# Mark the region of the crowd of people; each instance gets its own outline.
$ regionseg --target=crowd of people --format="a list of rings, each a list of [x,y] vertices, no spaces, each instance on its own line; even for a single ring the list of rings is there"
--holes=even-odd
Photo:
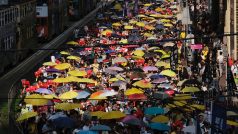
[[[191,51],[191,60],[184,56],[183,46],[185,42],[173,39],[185,38],[183,27],[181,20],[177,20],[179,3],[172,0],[168,0],[152,2],[138,1],[116,1],[102,12],[98,13],[95,21],[81,29],[76,29],[74,33],[74,40],[70,41],[65,44],[69,49],[62,51],[56,52],[50,57],[50,61],[44,63],[35,73],[36,79],[34,83],[27,80],[22,80],[23,89],[21,94],[22,100],[19,106],[20,111],[16,120],[24,131],[25,134],[95,134],[100,133],[104,134],[108,133],[113,134],[163,134],[167,133],[176,134],[180,133],[191,134],[200,133],[204,134],[209,133],[211,125],[211,110],[206,104],[204,97],[207,92],[207,84],[205,72],[206,60],[209,53],[209,48],[204,45],[197,47],[188,46],[187,50]],[[172,49],[176,45],[176,50]],[[177,53],[177,58],[173,56]]]

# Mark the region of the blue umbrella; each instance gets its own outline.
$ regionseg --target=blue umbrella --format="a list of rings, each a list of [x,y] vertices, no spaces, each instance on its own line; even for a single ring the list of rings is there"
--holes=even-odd
[[[77,95],[76,99],[83,99],[89,96],[91,94],[89,92],[85,91],[79,91],[78,93],[78,97]]]
[[[52,94],[53,92],[48,89],[44,88],[38,88],[35,92],[47,94]]]
[[[76,124],[74,120],[68,117],[59,117],[57,118],[52,120],[54,124],[57,128],[73,128],[75,125]]]
[[[156,24],[156,29],[164,29],[164,26],[162,24],[158,24],[157,26]]]
[[[59,113],[56,113],[50,116],[49,119],[49,120],[53,120],[58,118],[61,117],[68,117],[66,115],[61,112],[57,112]]]
[[[117,51],[114,50],[109,50],[105,51],[106,55],[108,53],[113,53]]]
[[[105,125],[95,125],[96,126],[92,126],[90,129],[90,130],[97,131],[111,131],[111,128],[109,126]]]
[[[150,115],[163,114],[164,113],[164,109],[159,107],[148,107],[150,108],[146,108],[144,112],[144,114]]]
[[[59,73],[63,72],[54,68],[50,68],[45,70],[47,71],[45,72],[55,73]]]
[[[82,130],[84,131],[80,131],[75,134],[98,134],[98,132],[96,131],[86,131]]]
[[[151,123],[149,124],[150,128],[157,130],[164,131],[166,131],[170,129],[170,128],[167,124],[157,123]]]
[[[153,79],[163,78],[165,77],[159,74],[153,74],[155,75],[151,75],[150,78]]]

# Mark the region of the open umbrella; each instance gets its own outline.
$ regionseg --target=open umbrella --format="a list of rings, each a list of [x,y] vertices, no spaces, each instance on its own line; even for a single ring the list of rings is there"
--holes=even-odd
[[[90,129],[90,130],[97,131],[111,131],[111,128],[109,126],[105,125],[95,125],[96,126],[92,126]]]
[[[111,67],[106,68],[109,70],[116,71],[123,71],[123,68],[115,66]]]
[[[74,120],[66,116],[67,117],[60,117],[53,119],[52,120],[53,124],[58,128],[71,128],[75,127],[75,123],[76,124]]]
[[[53,92],[51,90],[44,88],[39,88],[34,92],[47,94],[52,94]]]
[[[142,88],[152,88],[153,86],[150,82],[143,80],[139,80],[141,81],[135,81],[137,82],[133,83],[133,86],[136,86]]]
[[[27,112],[18,117],[16,121],[22,121],[27,119],[33,117],[37,116],[37,113],[35,112]]]
[[[150,108],[146,108],[144,112],[144,114],[150,115],[163,114],[164,113],[164,109],[159,107],[148,107]]]
[[[72,66],[68,63],[62,63],[57,65],[53,68],[60,70],[64,70],[70,68]]]
[[[77,97],[78,95],[78,93],[74,91],[70,91],[66,92],[60,95],[59,98],[60,99],[72,99]]]
[[[70,41],[65,44],[72,45],[78,45],[79,43],[75,41]]]
[[[127,98],[129,100],[147,100],[147,96],[143,94],[130,94],[132,95],[128,95]]]
[[[78,97],[77,95],[76,99],[84,99],[90,95],[90,93],[86,91],[80,90],[82,91],[78,91]]]
[[[124,62],[128,62],[126,58],[122,57],[117,57],[113,59],[112,62],[115,63],[122,62],[120,63]]]
[[[142,69],[146,72],[151,71],[158,71],[158,68],[154,66],[146,66]]]
[[[90,115],[93,116],[98,116],[96,117],[100,118],[106,114],[106,112],[101,111],[98,111],[94,112],[90,112]]]
[[[227,125],[235,126],[238,127],[238,123],[236,121],[228,120],[227,121]]]
[[[51,62],[44,62],[43,65],[46,66],[53,66],[57,65],[57,63]]]
[[[100,134],[96,131],[91,131],[87,130],[89,131],[81,130],[75,134]]]
[[[186,93],[190,93],[199,92],[201,90],[199,88],[195,87],[186,87],[182,89],[181,92]]]
[[[160,123],[150,123],[149,126],[153,129],[161,131],[167,131],[171,128],[166,124]]]
[[[155,117],[150,121],[157,123],[168,123],[169,119],[167,116],[161,115],[159,115]]]
[[[86,76],[87,74],[87,72],[85,71],[73,70],[74,71],[70,71],[67,73],[73,76]]]
[[[132,88],[127,90],[123,93],[126,95],[139,94],[143,94],[144,92],[140,89],[134,88]]]
[[[53,82],[58,83],[64,83],[71,82],[69,79],[65,78],[57,78],[53,80]]]
[[[138,118],[133,115],[128,115],[122,119],[122,122],[126,124],[131,125],[141,126],[142,124],[142,123]]]
[[[61,51],[60,54],[63,55],[70,55],[70,53],[65,51]]]
[[[81,104],[73,103],[59,103],[55,105],[55,109],[65,110],[66,111],[78,108],[82,107],[81,106]]]
[[[47,104],[48,103],[48,99],[45,99],[42,95],[36,94],[32,94],[30,95],[25,97],[24,101],[28,104],[32,104],[34,106],[42,106]]]
[[[104,120],[109,119],[118,119],[126,116],[125,115],[125,114],[119,111],[110,111],[112,112],[107,112],[106,114],[101,117],[101,119],[106,119]]]
[[[160,72],[160,75],[162,75],[170,77],[176,77],[176,73],[174,71],[170,70],[162,70],[164,71]]]

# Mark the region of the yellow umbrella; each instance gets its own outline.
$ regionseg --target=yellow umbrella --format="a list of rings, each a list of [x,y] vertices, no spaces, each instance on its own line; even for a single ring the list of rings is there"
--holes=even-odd
[[[163,9],[159,7],[158,6],[155,10],[156,12],[160,12],[164,10]]]
[[[147,3],[143,5],[146,7],[148,7],[152,5],[153,4]]]
[[[177,86],[182,86],[184,82],[185,82],[189,79],[185,79],[180,81],[177,83]]]
[[[95,81],[91,79],[85,78],[79,78],[77,81],[77,82],[82,83],[95,83]]]
[[[44,95],[42,96],[46,99],[49,99],[58,98],[56,95],[52,94],[46,94],[48,95]]]
[[[238,113],[237,113],[233,111],[227,111],[227,116],[238,116]]]
[[[160,21],[164,23],[167,23],[172,21],[168,19],[167,19],[161,19]]]
[[[65,44],[72,45],[78,45],[79,43],[75,41],[70,41]]]
[[[134,20],[130,20],[129,23],[132,24],[136,24],[138,22]]]
[[[164,67],[168,65],[170,63],[168,63],[161,61],[157,61],[155,65],[155,66],[160,67],[164,66]]]
[[[187,93],[188,92],[192,93],[195,92],[199,92],[201,90],[197,87],[187,87],[183,88],[181,92]]]
[[[141,50],[135,50],[133,53],[134,55],[142,57],[140,56],[144,56],[145,53]]]
[[[148,22],[150,23],[149,24],[157,22],[157,20],[152,20]]]
[[[149,51],[156,50],[154,49],[159,49],[159,47],[152,47],[148,48]]]
[[[70,82],[77,82],[79,78],[78,78],[74,76],[69,76],[65,78]]]
[[[22,121],[29,118],[37,116],[37,113],[35,112],[28,112],[23,114],[19,117],[18,117],[16,121]]]
[[[180,37],[180,38],[184,39],[186,37],[186,33],[185,32],[181,32]]]
[[[168,54],[163,50],[154,50],[154,52],[158,52],[163,54],[164,55]]]
[[[123,27],[125,28],[123,29],[132,30],[135,28],[133,26],[127,25]]]
[[[176,96],[172,98],[175,100],[185,100],[192,99],[192,96],[190,95],[186,95],[188,96]]]
[[[164,16],[160,14],[150,14],[151,17],[160,18],[162,18]]]
[[[65,78],[57,78],[53,80],[53,82],[60,83],[64,83],[71,82],[69,79]]]
[[[172,104],[167,104],[167,106],[173,108],[178,107],[176,105]]]
[[[160,72],[160,75],[163,75],[171,77],[175,77],[176,75],[176,73],[174,71],[170,70],[162,70],[164,71]]]
[[[229,120],[227,120],[227,125],[235,126],[238,127],[238,122],[233,121]]]
[[[173,25],[169,23],[165,23],[164,26],[167,27],[172,27]]]
[[[51,62],[44,62],[43,65],[46,66],[53,66],[57,65],[57,63]]]
[[[137,22],[136,25],[140,27],[144,27],[146,25],[142,22]]]
[[[128,43],[128,40],[126,39],[121,39],[119,42],[119,43],[126,44]]]
[[[72,99],[77,97],[78,95],[78,93],[74,91],[70,91],[66,92],[60,95],[59,98],[60,99]]]
[[[111,33],[109,34],[113,33],[113,31],[109,29],[106,29],[104,32],[103,30],[101,34],[105,36],[109,33]]]
[[[163,56],[159,59],[163,59],[170,58],[170,55],[168,54],[164,54],[166,55],[161,55]]]
[[[119,23],[113,23],[112,26],[119,27],[123,25]]]
[[[119,11],[122,10],[122,7],[120,3],[118,3],[114,5],[114,9]]]
[[[155,117],[150,121],[157,123],[168,123],[169,119],[167,116],[161,115],[159,115]]]
[[[119,111],[110,111],[112,112],[107,112],[106,114],[101,117],[101,119],[117,119],[127,116],[125,114]]]
[[[127,90],[123,93],[126,95],[138,94],[142,94],[145,93],[141,90],[136,88],[132,88]]]
[[[191,106],[190,104],[191,107],[196,108],[200,110],[205,110],[205,106],[203,105],[196,104],[192,104]]]
[[[132,59],[142,59],[143,61],[144,58],[140,56],[132,56]]]
[[[142,36],[148,37],[152,37],[154,35],[150,33],[144,33],[144,35]]]
[[[28,104],[30,104],[34,106],[39,106],[46,105],[48,103],[48,99],[45,99],[42,95],[38,94],[32,94],[30,95],[25,97],[24,101]]]
[[[181,107],[187,104],[185,101],[174,101],[173,103],[178,106],[182,106]]]
[[[137,15],[137,17],[141,18],[146,17],[146,16],[142,14],[138,14],[140,15]]]
[[[85,71],[74,70],[70,71],[67,73],[73,76],[86,76],[87,74],[87,72]]]
[[[60,70],[64,70],[70,68],[72,66],[68,63],[62,63],[57,65],[53,68]]]
[[[94,112],[90,112],[90,115],[93,116],[98,116],[96,117],[100,118],[106,114],[106,112],[101,111],[98,111]]]
[[[77,56],[71,56],[73,55],[69,56],[68,55],[67,59],[74,60],[79,60],[81,58]]]
[[[152,84],[151,83],[144,80],[139,80],[141,81],[135,81],[137,82],[133,83],[133,86],[137,86],[141,88],[152,88]]]
[[[108,80],[110,81],[108,82],[115,82],[120,80],[116,78],[112,78]]]
[[[65,110],[66,111],[78,108],[82,107],[81,104],[73,103],[59,103],[55,105],[55,109]]]
[[[60,54],[65,55],[69,55],[71,54],[65,51],[61,51]]]

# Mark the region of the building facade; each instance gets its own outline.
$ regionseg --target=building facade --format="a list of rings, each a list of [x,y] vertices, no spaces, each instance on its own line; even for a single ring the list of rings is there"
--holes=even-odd
[[[237,25],[238,19],[238,0],[227,0],[226,5],[225,20],[225,24],[224,31],[226,34],[230,34],[237,33],[238,31],[238,23]],[[237,35],[233,35],[235,36],[225,36],[224,39],[225,42],[223,43],[227,44],[228,52],[231,57],[236,60],[237,60],[237,47],[238,39]]]

